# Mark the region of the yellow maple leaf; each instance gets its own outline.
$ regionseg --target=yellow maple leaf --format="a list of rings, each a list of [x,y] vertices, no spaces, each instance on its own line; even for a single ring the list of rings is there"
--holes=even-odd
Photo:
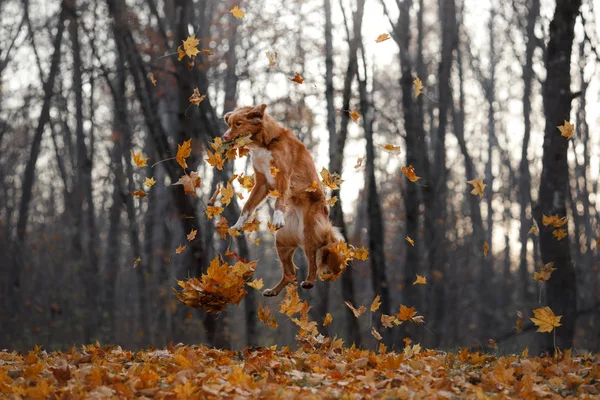
[[[402,167],[401,169],[404,174],[410,181],[414,183],[421,179],[420,177],[416,175],[414,168],[411,164],[407,167]]]
[[[222,207],[212,206],[208,206],[205,212],[208,219],[212,219],[215,216],[217,216],[221,214],[224,210],[224,208]]]
[[[259,279],[255,279],[251,282],[247,283],[247,285],[257,290],[263,289],[261,288],[264,287],[263,279],[261,278]]]
[[[414,307],[409,307],[402,305],[401,304],[399,312],[396,316],[396,318],[400,319],[402,321],[406,321],[410,320],[417,315],[417,313]]]
[[[334,206],[338,200],[338,197],[337,196],[333,196],[332,198],[327,201],[328,205],[330,206]]]
[[[557,228],[561,227],[567,223],[568,222],[568,218],[566,216],[561,218],[558,217],[558,215],[547,216],[543,215],[542,218],[542,223],[545,227],[549,225],[551,225]]]
[[[391,328],[394,326],[391,324],[396,323],[397,319],[395,316],[390,315],[382,314],[380,319],[383,326],[387,328]]]
[[[561,137],[562,136],[566,138],[569,139],[573,136],[574,132],[574,128],[575,126],[569,122],[565,120],[564,119],[564,124],[560,126],[557,126],[557,127],[561,133]]]
[[[220,153],[217,152],[213,153],[209,150],[207,150],[208,158],[205,159],[211,166],[216,167],[218,170],[222,170],[224,165],[224,161]]]
[[[199,188],[201,184],[201,179],[198,175],[197,172],[193,171],[188,176],[187,174],[180,177],[178,181],[171,185],[183,185],[185,194],[190,194],[196,197],[195,188]]]
[[[389,144],[379,145],[378,145],[381,149],[387,152],[392,154],[397,155],[401,154],[401,148],[400,146],[396,146],[388,143]]]
[[[148,77],[149,77],[150,80],[153,85],[156,86],[156,82],[157,82],[152,72],[150,72]]]
[[[276,328],[278,327],[278,325],[268,306],[262,307],[262,304],[259,304],[259,307],[257,315],[258,319],[269,327]]]
[[[240,231],[232,228],[229,228],[228,231],[229,235],[233,238],[234,238],[240,235]]]
[[[183,51],[189,58],[193,59],[199,52],[197,48],[199,41],[196,37],[195,34],[194,35],[188,36],[185,41],[182,41]]]
[[[474,195],[479,195],[481,199],[482,198],[484,194],[484,190],[487,185],[483,183],[483,179],[477,179],[473,180],[467,181],[467,183],[473,186],[473,190],[470,193]]]
[[[373,336],[378,340],[381,340],[382,338],[381,334],[374,328],[376,327],[372,327],[371,331],[370,331]]]
[[[549,280],[551,277],[552,272],[556,270],[556,268],[553,268],[554,262],[549,262],[542,267],[539,273],[538,272],[534,272],[534,280],[542,282],[545,281]]]
[[[358,122],[360,118],[360,114],[356,111],[351,111],[349,114],[351,118],[352,118],[355,123],[359,123]]]
[[[266,55],[269,61],[269,67],[273,67],[276,66],[278,59],[278,52],[276,51],[272,52],[267,50]]]
[[[232,199],[234,195],[233,187],[231,183],[229,181],[226,186],[221,189],[221,202],[224,206],[228,206],[231,202]]]
[[[252,190],[255,184],[255,181],[252,175],[244,175],[244,176],[240,176],[237,178],[238,184],[239,182],[241,186],[247,190]]]
[[[375,41],[377,42],[375,43],[380,43],[384,41],[388,40],[392,37],[389,34],[385,33],[383,34],[378,35],[378,36]]]
[[[294,76],[288,79],[299,84],[302,84],[304,81],[304,79],[297,71]]]
[[[143,198],[147,196],[147,193],[140,189],[137,190],[133,192],[130,192],[132,196],[140,198]]]
[[[281,193],[279,191],[275,190],[269,190],[269,195],[275,197],[280,197],[281,195]]]
[[[553,312],[549,307],[544,307],[533,310],[534,317],[530,318],[533,323],[538,327],[537,332],[551,332],[557,327],[561,326],[560,322],[561,316],[556,316]]]
[[[406,238],[405,238],[407,242],[409,242],[411,245],[412,246],[414,247],[415,246],[415,242],[414,241],[410,236],[406,236]]]
[[[142,260],[141,261],[141,257],[137,257],[134,261],[133,267],[134,269],[140,264]]]
[[[240,19],[244,18],[245,14],[245,12],[238,8],[240,7],[236,6],[230,10],[230,12],[235,18]]]
[[[186,53],[180,44],[177,49],[178,57],[178,61],[181,61],[186,55]]]
[[[366,307],[363,305],[361,305],[357,310],[350,302],[346,301],[345,302],[345,303],[350,309],[353,313],[356,318],[360,317],[366,310]]]
[[[178,248],[176,250],[176,254],[180,254],[181,253],[186,249],[187,245],[183,246],[185,245],[180,244]]]
[[[420,78],[416,77],[413,81],[414,85],[414,94],[415,98],[419,96],[422,92],[423,88],[423,84]]]
[[[273,165],[271,165],[270,168],[270,172],[272,177],[276,177],[280,170],[276,167]]]
[[[189,234],[186,235],[188,242],[194,240],[196,237],[198,231],[196,229],[192,229]]]
[[[300,301],[300,299],[297,290],[297,286],[293,285],[288,285],[286,288],[286,294],[283,299],[280,303],[280,313],[284,314],[290,317],[301,311],[303,306]]]
[[[325,168],[323,168],[320,173],[322,180],[323,185],[324,185],[328,187],[333,190],[335,190],[339,189],[339,185],[344,182],[338,173],[334,173],[332,174]]]
[[[147,178],[149,177],[146,177],[144,182],[144,186],[145,186],[149,188],[153,186],[156,182],[154,178],[153,177]]]
[[[354,258],[361,260],[367,260],[369,255],[369,251],[363,246],[359,247],[361,248],[355,248],[354,251]]]
[[[271,223],[272,222],[267,222],[267,225],[270,232],[273,233],[277,231],[277,230],[276,226]]]
[[[485,241],[483,247],[484,257],[488,257],[487,256],[489,252],[489,245],[487,241]]]
[[[414,281],[412,285],[423,284],[427,284],[426,277],[421,276],[417,274],[416,276],[416,280]]]
[[[182,168],[187,169],[187,164],[185,159],[189,157],[191,154],[191,140],[193,139],[188,139],[190,140],[184,141],[182,145],[178,144],[178,150],[176,156],[176,160]]]
[[[225,239],[229,231],[229,227],[226,219],[222,217],[216,225],[216,229],[222,239]]]
[[[330,324],[333,320],[333,319],[330,313],[327,313],[324,319],[323,324],[324,327]]]
[[[197,106],[199,106],[202,101],[206,98],[206,94],[202,95],[201,96],[198,88],[195,88],[192,95],[189,98],[189,102]]]
[[[565,229],[555,229],[553,232],[553,234],[556,238],[559,241],[566,237],[567,235],[567,230]]]
[[[534,222],[531,227],[528,233],[528,234],[532,234],[536,236],[539,236],[539,230],[536,223]]]
[[[150,158],[143,158],[141,151],[137,153],[134,153],[132,150],[131,152],[132,158],[136,166],[142,167],[147,166],[147,160]]]
[[[382,303],[381,303],[379,294],[374,299],[370,307],[370,311],[373,312],[377,311]]]
[[[221,137],[215,137],[213,141],[210,144],[213,149],[217,151],[222,147],[223,141]]]
[[[305,191],[310,192],[315,192],[318,188],[318,182],[315,180],[314,179],[311,185],[305,189]]]

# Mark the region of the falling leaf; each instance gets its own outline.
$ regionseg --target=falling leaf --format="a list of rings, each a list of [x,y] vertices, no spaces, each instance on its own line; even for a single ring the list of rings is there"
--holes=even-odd
[[[299,84],[302,84],[304,82],[304,78],[301,77],[299,73],[296,72],[294,76],[288,79]]]
[[[557,229],[553,231],[553,234],[556,238],[559,241],[566,237],[567,236],[567,232],[566,229]]]
[[[415,246],[415,242],[414,241],[410,236],[406,236],[406,238],[405,238],[407,242],[409,242],[411,245],[412,246],[414,247]]]
[[[358,122],[360,118],[360,114],[356,111],[351,111],[349,114],[351,118],[352,118],[355,123],[359,123]]]
[[[531,320],[538,327],[537,332],[551,332],[557,327],[561,326],[560,319],[563,317],[554,315],[553,311],[548,307],[544,307],[533,310],[534,316]]]
[[[473,190],[470,193],[474,195],[479,195],[481,199],[482,198],[484,194],[484,190],[487,185],[483,183],[483,179],[474,179],[476,180],[471,180],[467,182],[469,184],[473,186]]]
[[[421,80],[417,77],[413,80],[414,86],[414,94],[415,98],[419,96],[422,92],[423,88],[423,84]]]
[[[354,168],[357,169],[361,167],[363,163],[366,158],[366,156],[361,157],[357,158],[356,164],[355,164]]]
[[[556,127],[560,130],[562,136],[568,139],[569,139],[573,136],[574,132],[574,128],[575,126],[569,122],[565,120],[564,119],[564,124]]]
[[[401,169],[402,171],[409,180],[414,183],[421,179],[420,177],[416,175],[414,168],[412,165],[407,166],[409,167],[404,167],[404,165]]]
[[[314,179],[311,185],[305,189],[305,191],[310,192],[315,192],[318,188],[318,182],[315,180]]]
[[[181,61],[186,55],[186,53],[180,44],[177,49],[178,57],[178,61]]]
[[[517,311],[517,317],[516,324],[515,329],[516,327],[517,332],[522,332],[523,328],[523,325],[524,317],[521,311]]]
[[[414,307],[407,307],[401,304],[399,314],[396,314],[396,317],[402,321],[408,321],[412,319],[413,317],[417,315],[417,313]]]
[[[556,268],[553,268],[554,262],[549,262],[542,267],[540,272],[534,272],[534,280],[537,281],[541,282],[548,281],[551,277],[552,272],[556,270]]]
[[[247,283],[247,285],[257,290],[259,290],[263,288],[264,286],[263,280],[261,277],[260,279],[256,279],[249,283]]]
[[[386,144],[384,145],[378,145],[381,149],[385,151],[394,155],[398,155],[401,154],[401,147],[390,144]]]
[[[238,8],[240,7],[236,6],[230,10],[230,12],[235,18],[240,19],[244,18],[245,14],[245,12]]]
[[[267,225],[270,232],[273,233],[277,231],[277,227],[270,222],[267,222]]]
[[[328,205],[330,206],[334,206],[338,200],[338,197],[337,196],[333,196],[332,198],[327,201]]]
[[[340,188],[339,185],[340,185],[345,181],[343,181],[338,173],[334,173],[332,174],[325,168],[323,168],[320,173],[322,180],[323,185],[333,190],[336,190]]]
[[[417,274],[415,282],[413,282],[413,285],[422,284],[427,284],[426,277],[421,276]]]
[[[324,319],[323,324],[324,327],[330,324],[333,320],[333,318],[330,313],[327,313]]]
[[[135,153],[132,151],[131,151],[133,162],[134,160],[135,165],[139,167],[143,167],[147,166],[147,160],[150,158],[143,158],[141,151],[137,153]]]
[[[190,194],[196,197],[195,189],[200,187],[201,183],[201,179],[198,175],[197,172],[193,171],[188,176],[187,174],[180,177],[178,181],[171,185],[183,185],[185,194]]]
[[[224,206],[228,206],[231,202],[232,199],[234,195],[234,192],[232,184],[229,181],[226,186],[221,189],[221,202]]]
[[[381,303],[379,294],[374,299],[370,307],[370,311],[373,312],[377,311],[382,303]]]
[[[228,221],[224,218],[222,218],[218,221],[216,225],[216,229],[222,239],[225,239],[229,230]]]
[[[345,302],[345,303],[351,310],[356,318],[360,317],[366,310],[366,307],[363,305],[361,305],[358,309],[354,308],[354,307],[350,302],[346,301]]]
[[[196,48],[199,44],[199,40],[196,38],[195,33],[194,35],[188,36],[185,41],[182,41],[183,51],[189,58],[193,59],[199,52],[200,51]]]
[[[134,269],[140,264],[142,260],[141,261],[141,257],[137,257],[134,261],[133,267]]]
[[[280,197],[281,195],[281,193],[279,191],[275,190],[269,190],[269,195],[273,197]]]
[[[224,210],[224,208],[222,207],[212,206],[208,206],[205,212],[208,219],[212,219],[215,216],[217,216],[221,214]]]
[[[409,346],[412,342],[412,339],[408,337],[406,337],[403,339],[402,340],[405,344],[405,346]]]
[[[278,325],[268,306],[262,307],[262,304],[259,304],[259,307],[257,315],[258,319],[269,327],[276,328],[278,327]]]
[[[143,198],[147,196],[147,193],[140,189],[136,190],[138,191],[130,192],[132,196],[140,198]]]
[[[182,146],[178,144],[178,150],[176,156],[176,160],[179,164],[184,170],[187,169],[187,164],[185,159],[191,156],[191,142],[192,138],[188,140],[183,142]]]
[[[156,82],[157,82],[152,72],[149,73],[149,78],[151,82],[154,86],[156,86]]]
[[[238,184],[239,182],[241,186],[247,190],[252,190],[255,184],[255,180],[254,180],[253,176],[245,175],[246,176],[241,176],[237,178]]]
[[[280,313],[284,314],[290,317],[301,311],[302,307],[298,293],[296,285],[287,285],[286,288],[286,293],[283,300],[280,303]]]
[[[206,94],[202,95],[201,96],[198,88],[195,88],[192,95],[189,98],[189,102],[197,106],[199,106],[202,101],[206,98]]]
[[[486,258],[489,252],[489,245],[487,241],[485,241],[483,247],[484,258],[485,256]]]
[[[272,52],[267,50],[266,55],[269,61],[269,67],[275,67],[278,61],[278,52],[276,51]]]
[[[154,178],[152,177],[150,178],[146,177],[143,185],[149,188],[153,186],[156,182]]]
[[[380,319],[383,326],[387,328],[393,328],[393,326],[392,324],[396,323],[396,325],[399,325],[395,322],[397,322],[397,318],[395,316],[385,315],[387,314],[382,314]]]
[[[534,222],[529,230],[528,234],[532,234],[536,236],[539,236],[539,230],[537,224]]]
[[[180,244],[178,248],[176,250],[176,254],[180,254],[181,253],[186,249],[187,245],[183,246],[185,245]]]
[[[213,153],[209,150],[207,150],[208,158],[205,159],[211,166],[216,167],[218,170],[222,170],[224,165],[224,161],[220,153],[217,152]]]
[[[196,229],[192,229],[189,234],[186,235],[188,242],[194,240],[196,237],[198,231]]]
[[[385,33],[384,34],[380,34],[376,39],[376,43],[380,43],[384,41],[388,40],[392,37],[389,34]]]
[[[280,170],[273,165],[271,165],[270,168],[270,172],[271,176],[275,178],[276,177]]]
[[[374,328],[376,327],[372,327],[371,331],[370,331],[373,336],[378,340],[381,340],[382,338],[381,334]]]
[[[361,248],[355,248],[354,251],[354,258],[365,261],[368,259],[369,253],[368,249],[367,249],[363,246],[359,247]]]
[[[568,219],[566,216],[561,218],[558,217],[558,215],[553,215],[549,217],[544,215],[542,217],[542,223],[546,228],[549,224],[557,228],[564,226],[568,221]]]

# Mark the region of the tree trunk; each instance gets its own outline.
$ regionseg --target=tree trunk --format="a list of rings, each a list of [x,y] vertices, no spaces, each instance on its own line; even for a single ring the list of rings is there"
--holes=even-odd
[[[576,317],[576,275],[571,256],[568,236],[559,241],[553,234],[554,229],[564,229],[568,234],[568,224],[560,228],[542,227],[542,216],[558,215],[559,218],[566,216],[566,191],[570,189],[568,184],[569,172],[567,156],[569,141],[561,135],[557,127],[570,120],[571,103],[572,99],[570,89],[571,77],[570,73],[571,53],[574,36],[574,25],[582,0],[557,0],[556,8],[549,32],[550,38],[546,52],[545,62],[547,77],[543,85],[543,100],[546,123],[544,134],[543,156],[542,161],[543,166],[540,184],[538,202],[535,212],[540,230],[540,245],[543,264],[554,262],[555,270],[550,280],[546,282],[548,305],[556,315],[562,315],[561,326],[556,329],[556,345],[560,348],[572,348]],[[545,335],[544,348],[549,351],[554,349],[552,335]]]

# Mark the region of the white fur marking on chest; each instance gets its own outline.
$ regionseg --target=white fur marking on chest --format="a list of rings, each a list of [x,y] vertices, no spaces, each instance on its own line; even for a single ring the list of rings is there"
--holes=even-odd
[[[266,178],[269,185],[273,185],[275,182],[274,178],[271,173],[271,161],[273,157],[270,151],[266,149],[262,148],[251,148],[251,154],[253,166],[255,170],[264,174]]]

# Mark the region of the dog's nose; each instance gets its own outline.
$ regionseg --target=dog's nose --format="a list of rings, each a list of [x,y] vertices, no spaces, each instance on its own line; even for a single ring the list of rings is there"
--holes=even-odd
[[[232,140],[232,135],[230,130],[229,130],[223,135],[223,139],[226,141],[228,141]]]

